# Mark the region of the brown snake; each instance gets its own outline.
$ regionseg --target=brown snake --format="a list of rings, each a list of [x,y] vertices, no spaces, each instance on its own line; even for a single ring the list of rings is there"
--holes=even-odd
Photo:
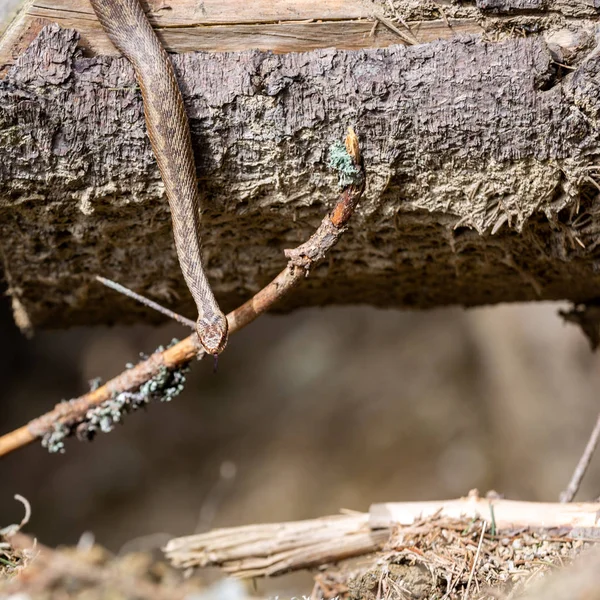
[[[137,0],[91,0],[92,6],[103,28],[112,42],[132,64],[141,90],[148,134],[164,185],[171,211],[175,243],[181,270],[198,309],[196,328],[201,344],[208,353],[216,355],[223,351],[227,342],[228,329],[227,320],[216,301],[202,266],[200,237],[199,196],[189,125],[182,98],[170,59],[153,30]]]

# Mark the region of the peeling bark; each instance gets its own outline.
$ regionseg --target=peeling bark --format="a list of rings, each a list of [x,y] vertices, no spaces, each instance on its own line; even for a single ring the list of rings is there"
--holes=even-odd
[[[539,37],[488,43],[468,37],[416,46],[352,51],[328,50],[279,55],[251,51],[235,54],[186,54],[173,57],[191,121],[200,186],[204,191],[204,256],[216,294],[226,311],[251,296],[286,264],[282,249],[296,246],[312,232],[336,197],[335,176],[326,169],[327,149],[352,124],[360,137],[368,177],[366,196],[347,233],[326,264],[316,269],[283,308],[340,303],[422,308],[459,303],[468,306],[510,301],[564,299],[582,302],[600,295],[599,200],[593,165],[599,165],[600,61],[592,54],[573,71],[558,66],[544,40]],[[104,275],[193,317],[194,310],[176,261],[166,198],[146,136],[141,101],[130,66],[124,59],[80,56],[76,31],[46,27],[0,84],[0,246],[7,278],[22,322],[52,327],[161,318],[100,287],[92,277]]]

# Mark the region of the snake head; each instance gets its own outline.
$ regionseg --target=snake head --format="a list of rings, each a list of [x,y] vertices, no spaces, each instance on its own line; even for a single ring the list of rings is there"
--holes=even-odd
[[[228,338],[228,323],[224,314],[220,313],[207,316],[200,317],[196,324],[196,329],[201,344],[206,352],[215,356],[219,354],[225,349]]]

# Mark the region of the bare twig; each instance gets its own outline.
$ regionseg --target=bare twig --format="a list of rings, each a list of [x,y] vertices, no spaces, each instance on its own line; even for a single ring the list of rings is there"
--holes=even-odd
[[[472,582],[473,578],[479,558],[483,542],[484,536],[487,526],[487,521],[482,521],[481,533],[475,557],[474,558],[472,568],[470,572],[464,596],[464,600],[468,600],[470,589]]]
[[[101,386],[77,398],[57,404],[53,410],[22,427],[0,437],[0,457],[41,438],[47,439],[56,433],[62,438],[73,434],[85,423],[88,412],[119,395],[133,392],[165,372],[171,372],[186,366],[193,358],[203,356],[195,333],[170,347],[157,351],[147,359],[130,368]],[[248,301],[227,315],[230,333],[236,332],[249,324],[276,304],[308,275],[311,268],[321,261],[340,238],[363,192],[365,183],[363,165],[356,134],[350,127],[346,139],[346,149],[350,159],[345,172],[340,169],[350,181],[342,191],[334,208],[323,220],[316,232],[308,241],[295,249],[284,251],[289,260],[287,266],[264,288]]]
[[[28,500],[24,497],[18,494],[14,494],[14,499],[22,503],[24,507],[24,515],[22,519],[19,524],[13,524],[0,530],[0,535],[7,536],[12,535],[16,533],[28,523],[31,517],[31,506]]]
[[[454,519],[490,519],[492,506],[497,532],[508,529],[521,527],[530,528],[558,529],[562,531],[589,532],[589,537],[600,538],[600,522],[598,518],[600,503],[545,503],[507,500],[500,498],[483,498],[471,492],[468,497],[455,500],[374,504],[370,508],[370,524],[373,529],[398,525],[412,525],[417,519],[437,516]]]
[[[141,295],[118,283],[106,278],[100,276],[96,276],[96,280],[108,287],[141,303],[187,327],[195,331],[196,323],[192,320],[187,318]]]
[[[560,495],[560,502],[571,502],[577,493],[584,477],[600,438],[600,414],[599,414],[595,425],[582,455],[574,471],[570,481],[567,487]]]
[[[389,8],[395,16],[395,17],[409,32],[413,39],[413,43],[420,43],[418,39],[414,34],[411,29],[409,25],[399,12],[395,8],[392,2],[392,0],[388,0],[388,4]]]
[[[407,45],[415,45],[416,42],[408,35],[404,33],[399,29],[388,19],[382,15],[376,14],[373,16],[381,23],[391,31],[397,35]],[[414,37],[411,31],[411,35],[414,39]]]

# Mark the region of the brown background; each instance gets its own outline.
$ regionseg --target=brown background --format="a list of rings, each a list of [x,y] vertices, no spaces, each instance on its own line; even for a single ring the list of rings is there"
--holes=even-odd
[[[493,489],[519,499],[554,500],[567,480],[595,419],[600,367],[577,328],[561,324],[551,304],[470,310],[450,309],[421,314],[358,308],[299,311],[292,315],[264,318],[233,338],[215,376],[208,361],[194,365],[185,393],[169,405],[158,405],[129,417],[124,426],[90,444],[71,442],[64,456],[50,455],[36,445],[0,461],[0,513],[5,521],[15,520],[20,512],[11,495],[19,492],[30,499],[35,513],[30,528],[49,543],[73,543],[84,530],[94,531],[101,542],[116,550],[134,537],[160,531],[179,536],[209,526],[312,517],[337,511],[341,507],[363,510],[374,501],[445,498],[465,494],[470,488]],[[82,393],[92,377],[116,375],[127,362],[182,333],[177,325],[39,333],[32,341],[25,340],[11,323],[7,301],[2,303],[1,428],[4,432],[51,408],[55,401]],[[596,459],[580,497],[589,499],[600,492],[600,475]]]

